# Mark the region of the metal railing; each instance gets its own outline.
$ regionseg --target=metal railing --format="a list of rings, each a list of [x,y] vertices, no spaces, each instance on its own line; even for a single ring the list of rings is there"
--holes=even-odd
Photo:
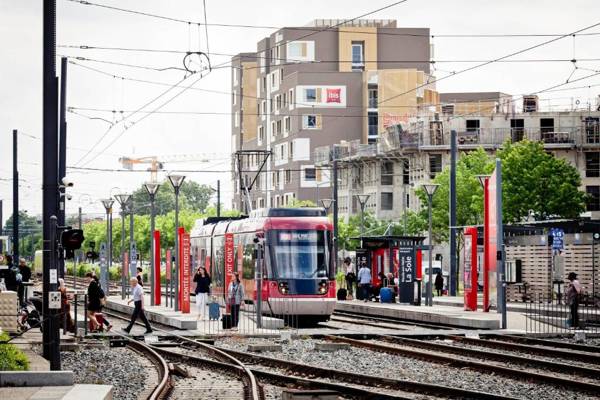
[[[529,301],[525,302],[526,332],[540,334],[551,334],[572,333],[576,330],[594,333],[600,332],[600,298],[595,298],[585,293],[578,295],[576,301],[569,304],[564,300],[549,296],[545,294],[534,294],[529,296]]]

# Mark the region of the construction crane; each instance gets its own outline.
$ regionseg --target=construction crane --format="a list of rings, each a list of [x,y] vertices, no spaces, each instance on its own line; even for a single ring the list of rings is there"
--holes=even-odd
[[[224,160],[229,160],[230,156],[223,154],[190,154],[188,155],[185,154],[181,155],[151,156],[137,158],[125,157],[118,158],[124,169],[133,170],[134,166],[140,164],[151,164],[147,169],[151,174],[151,178],[150,182],[155,183],[157,182],[157,175],[158,171],[163,170],[165,163],[184,162],[195,162],[208,163],[212,161],[219,160],[214,156],[219,156]]]

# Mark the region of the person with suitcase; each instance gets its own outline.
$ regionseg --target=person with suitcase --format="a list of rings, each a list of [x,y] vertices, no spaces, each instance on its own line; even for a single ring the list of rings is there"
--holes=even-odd
[[[232,275],[232,280],[228,288],[228,304],[230,305],[231,317],[231,324],[233,329],[236,330],[239,322],[239,314],[240,308],[243,303],[245,295],[243,286],[240,281],[238,272],[234,272]]]
[[[206,310],[207,298],[210,292],[211,279],[209,275],[204,267],[199,267],[196,272],[194,276],[193,280],[196,284],[195,293],[196,303],[197,313],[198,311],[197,320],[206,319]]]

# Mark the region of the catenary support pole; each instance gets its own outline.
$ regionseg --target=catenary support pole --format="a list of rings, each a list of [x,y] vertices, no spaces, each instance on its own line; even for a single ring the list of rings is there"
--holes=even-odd
[[[18,160],[18,132],[15,128],[13,131],[13,198],[12,237],[13,243],[12,247],[13,261],[13,265],[19,265],[19,215],[19,183]]]
[[[61,57],[60,91],[59,114],[59,153],[58,176],[58,182],[62,184],[62,179],[66,176],[66,144],[67,140],[66,107],[67,68],[67,57]],[[59,201],[59,207],[57,215],[59,226],[65,226],[65,213],[66,206],[65,189],[63,185],[59,190],[60,194]],[[63,256],[59,257],[58,272],[60,277],[64,278],[65,270],[65,261]]]
[[[336,148],[334,148],[332,156],[333,158],[333,171],[332,175],[333,183],[333,230],[334,230],[333,235],[334,242],[333,245],[334,267],[334,273],[337,273],[338,269],[338,220],[339,216],[338,211],[338,165]],[[350,201],[350,198],[347,200]]]
[[[456,192],[456,172],[457,150],[457,134],[455,130],[451,130],[451,154],[450,177],[449,221],[450,231],[449,243],[450,251],[450,274],[449,291],[451,296],[456,296],[457,286],[457,255],[456,232],[456,203],[457,199]]]
[[[216,204],[217,217],[220,217],[221,215],[221,197],[220,180],[217,180],[217,206]]]
[[[58,310],[49,308],[50,292],[57,291],[58,282],[53,279],[57,273],[56,240],[56,215],[58,204],[58,125],[57,117],[58,113],[58,87],[56,73],[56,0],[45,0],[43,4],[43,143],[43,242],[44,249],[43,256],[43,355],[50,363],[51,370],[60,370],[59,333],[59,325],[56,318]]]

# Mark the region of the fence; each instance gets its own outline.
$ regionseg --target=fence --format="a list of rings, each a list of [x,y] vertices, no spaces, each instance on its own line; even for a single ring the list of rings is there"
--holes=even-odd
[[[600,332],[600,299],[592,297],[584,292],[577,299],[576,306],[571,306],[563,299],[553,297],[543,294],[535,294],[530,296],[530,300],[525,303],[526,333],[556,334],[561,334],[572,333],[576,330],[582,330],[586,332],[595,333]]]
[[[210,296],[203,310],[195,304],[191,305],[191,317],[197,317],[197,329],[199,333],[207,335],[226,335],[236,332],[242,334],[270,334],[282,331],[296,333],[299,326],[303,321],[299,315],[300,309],[298,298],[271,298],[267,301],[262,301],[260,317],[257,302],[247,297],[242,304],[233,307],[227,304],[222,296]]]

